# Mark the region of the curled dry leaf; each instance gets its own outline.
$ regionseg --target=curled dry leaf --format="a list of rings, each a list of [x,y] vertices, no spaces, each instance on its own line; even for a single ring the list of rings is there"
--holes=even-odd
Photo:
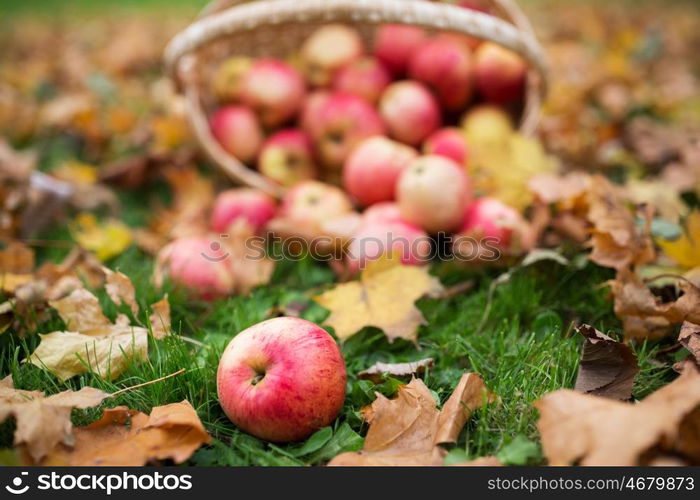
[[[103,266],[103,271],[106,277],[105,286],[106,291],[114,303],[118,305],[125,303],[130,309],[134,316],[138,315],[139,309],[135,296],[135,289],[130,279],[122,273],[113,271]]]
[[[170,334],[171,330],[171,312],[167,293],[161,300],[151,305],[151,310],[152,312],[149,318],[152,333],[154,337],[159,340]]]
[[[620,400],[627,400],[631,398],[634,379],[639,371],[637,358],[628,346],[616,341],[589,325],[582,325],[575,330],[585,338],[583,351],[575,386],[575,391]]]
[[[377,392],[377,398],[363,414],[370,426],[361,452],[342,453],[334,458],[328,465],[352,466],[375,465],[381,466],[398,465],[442,465],[447,452],[439,444],[456,442],[458,435],[474,410],[494,400],[495,396],[488,390],[479,374],[465,373],[450,397],[443,406],[442,410],[438,410],[431,392],[420,379],[413,379],[409,384],[399,387],[397,398],[390,400]]]
[[[349,338],[364,327],[371,326],[382,329],[390,342],[397,338],[402,338],[416,343],[418,327],[426,323],[421,311],[415,306],[415,301],[426,295],[439,295],[444,290],[438,279],[429,275],[427,268],[401,265],[398,259],[392,257],[370,262],[358,281],[343,283],[313,299],[331,312],[325,323],[334,328],[336,335],[342,340]]]
[[[33,461],[38,462],[48,454],[59,443],[70,446],[74,442],[71,419],[71,411],[75,408],[82,409],[89,408],[99,405],[109,394],[91,387],[84,387],[78,391],[66,391],[47,397],[40,391],[27,391],[15,389],[11,377],[0,380],[0,423],[13,415],[16,420],[16,429],[14,439],[16,445],[25,447],[26,451]]]
[[[644,232],[638,229],[634,216],[624,202],[624,198],[617,187],[604,177],[599,174],[591,178],[591,184],[587,195],[589,208],[588,213],[588,219],[593,225],[591,244],[593,248],[590,258],[593,262],[605,267],[610,267],[618,270],[651,262],[655,259],[655,251],[647,228]]]
[[[50,466],[140,466],[152,461],[170,459],[177,463],[181,463],[188,459],[201,445],[210,443],[211,439],[194,409],[188,401],[156,407],[151,410],[150,416],[135,410],[131,410],[123,406],[104,410],[101,419],[85,427],[74,429],[74,442],[69,445],[63,444],[57,445],[40,464]]]
[[[682,294],[677,300],[665,303],[655,296],[644,282],[633,272],[626,270],[622,270],[617,273],[617,278],[609,283],[615,302],[614,309],[617,316],[623,319],[626,338],[643,339],[647,338],[651,339],[660,338],[669,334],[672,324],[678,324],[688,321],[692,323],[700,324],[700,289],[688,281],[680,280],[678,287]]]
[[[413,376],[424,374],[426,370],[434,365],[434,358],[426,358],[414,362],[398,363],[387,363],[377,362],[369,368],[357,374],[357,378],[370,380],[375,383],[379,383],[386,378],[387,375],[398,378]]]
[[[57,310],[69,331],[57,331],[41,336],[41,342],[29,359],[32,364],[47,369],[60,379],[65,380],[75,375],[92,371],[105,378],[114,379],[126,369],[130,362],[148,358],[148,332],[146,328],[129,325],[129,320],[124,316],[119,316],[115,324],[104,316],[98,300],[93,294],[84,289],[77,289],[65,298],[50,303]]]
[[[675,456],[691,464],[700,464],[700,439],[697,430],[700,425],[700,412],[696,411],[700,403],[700,372],[694,368],[684,370],[680,377],[636,404],[620,402],[591,395],[585,395],[569,390],[559,390],[548,394],[534,404],[540,412],[538,427],[541,436],[544,453],[551,465],[570,465],[575,464],[595,466],[607,465],[622,466],[646,465],[659,456]]]
[[[696,365],[700,368],[700,325],[695,323],[688,322],[684,322],[681,328],[678,340],[679,343],[689,351],[692,358]]]

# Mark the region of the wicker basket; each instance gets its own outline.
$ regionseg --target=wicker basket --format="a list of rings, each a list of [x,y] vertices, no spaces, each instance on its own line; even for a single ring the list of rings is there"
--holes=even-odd
[[[526,16],[512,0],[490,0],[495,15],[490,15],[438,1],[422,0],[257,0],[245,2],[241,0],[216,0],[205,9],[199,19],[176,36],[166,48],[165,59],[168,70],[185,96],[189,119],[197,138],[206,154],[235,182],[257,188],[277,197],[283,195],[283,188],[233,157],[220,146],[210,132],[206,111],[214,105],[213,99],[204,89],[219,62],[232,55],[245,55],[255,57],[284,57],[297,48],[318,26],[331,22],[338,22],[355,27],[367,41],[371,40],[376,25],[386,23],[416,25],[430,30],[456,32],[495,42],[521,55],[530,65],[520,129],[525,133],[532,133],[537,125],[542,100],[546,91],[546,70],[544,56]]]

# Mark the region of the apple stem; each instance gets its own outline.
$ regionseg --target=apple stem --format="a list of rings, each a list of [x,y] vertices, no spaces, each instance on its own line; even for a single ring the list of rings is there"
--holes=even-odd
[[[262,374],[258,374],[252,379],[251,383],[252,385],[256,385],[264,378],[265,374],[263,372]]]

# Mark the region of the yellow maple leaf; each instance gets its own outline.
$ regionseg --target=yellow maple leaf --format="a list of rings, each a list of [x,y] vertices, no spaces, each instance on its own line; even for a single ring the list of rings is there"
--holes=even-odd
[[[534,199],[528,185],[529,180],[541,174],[550,174],[558,172],[558,165],[554,158],[548,155],[539,141],[516,133],[514,133],[498,142],[474,142],[470,144],[472,151],[472,159],[470,163],[470,173],[474,181],[476,189],[484,194],[496,197],[504,202],[521,210],[528,206]]]
[[[334,328],[336,334],[342,341],[350,337],[367,325],[382,329],[390,342],[397,338],[402,338],[416,343],[418,327],[426,322],[421,312],[415,305],[415,301],[426,295],[438,295],[443,289],[438,279],[429,275],[427,268],[401,265],[397,259],[392,257],[371,262],[362,273],[360,280],[342,284],[316,297],[315,301],[332,312],[325,322]]]
[[[129,227],[119,220],[111,219],[102,222],[98,222],[97,218],[92,214],[88,213],[83,213],[76,217],[72,232],[75,240],[79,245],[85,249],[95,253],[100,260],[105,261],[110,259],[122,253],[132,243],[132,233]]]
[[[700,211],[695,210],[686,218],[684,232],[679,238],[673,241],[658,239],[657,242],[664,252],[681,266],[686,269],[692,269],[700,266]]]

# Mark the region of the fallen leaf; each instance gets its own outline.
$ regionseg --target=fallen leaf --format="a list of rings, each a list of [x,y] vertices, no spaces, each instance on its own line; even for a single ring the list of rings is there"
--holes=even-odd
[[[377,398],[364,414],[369,426],[363,449],[358,452],[344,453],[335,457],[329,464],[345,466],[376,465],[384,466],[395,465],[442,465],[447,452],[440,444],[456,442],[458,435],[474,410],[494,400],[495,396],[487,389],[480,375],[472,373],[465,373],[450,397],[444,405],[442,410],[438,410],[431,392],[420,379],[412,379],[410,383],[399,387],[397,397],[391,401],[377,392]]]
[[[641,232],[636,224],[633,214],[625,204],[624,199],[619,189],[603,176],[597,175],[591,178],[591,185],[587,195],[589,208],[587,218],[593,225],[591,244],[593,248],[590,259],[601,266],[622,269],[632,265],[636,266],[645,264],[655,259],[655,251],[647,230]]]
[[[665,253],[679,264],[685,270],[700,267],[700,210],[695,210],[686,218],[683,233],[679,238],[673,241],[658,239],[656,241]]]
[[[170,334],[171,330],[171,311],[167,293],[161,300],[151,305],[151,310],[152,312],[149,318],[152,333],[154,337],[159,340]]]
[[[700,289],[690,282],[685,280],[680,281],[678,287],[682,294],[677,300],[669,302],[662,302],[637,275],[630,271],[623,270],[617,273],[617,278],[609,282],[615,302],[614,309],[617,316],[623,319],[626,337],[639,339],[652,338],[660,338],[668,334],[670,325],[689,321],[696,324],[700,323]]]
[[[628,346],[616,341],[589,325],[582,325],[575,330],[585,338],[583,351],[575,386],[575,391],[620,400],[627,400],[631,398],[634,379],[639,371],[637,358]]]
[[[700,368],[700,325],[689,322],[684,322],[679,333],[678,342],[689,351],[697,366]]]
[[[332,312],[325,322],[334,328],[336,335],[342,340],[349,338],[364,327],[371,326],[382,329],[390,342],[397,338],[402,338],[416,343],[418,327],[426,323],[421,311],[415,306],[415,301],[426,295],[436,295],[442,293],[443,287],[437,279],[429,275],[426,268],[402,265],[396,258],[386,258],[369,263],[358,281],[339,284],[333,289],[315,297],[315,301]]]
[[[222,247],[226,253],[230,254],[227,262],[234,278],[234,291],[238,294],[247,294],[254,288],[260,285],[267,284],[271,278],[276,263],[266,255],[265,248],[265,241],[261,239],[254,239],[255,233],[254,228],[241,219],[229,227],[228,237],[222,240]]]
[[[85,249],[95,253],[98,258],[102,261],[108,260],[121,254],[128,248],[132,241],[132,236],[131,231],[122,221],[115,219],[110,219],[103,222],[98,222],[96,217],[90,213],[82,213],[75,220],[75,225],[73,229],[73,237],[78,244]]]
[[[31,273],[35,265],[35,258],[34,251],[23,243],[16,241],[10,241],[0,252],[0,273],[25,274]]]
[[[132,362],[148,358],[148,329],[138,326],[130,326],[128,318],[122,315],[118,317],[116,323],[112,323],[103,313],[96,297],[87,290],[79,288],[63,299],[50,302],[51,306],[57,310],[67,327],[68,331],[57,331],[44,335],[40,335],[41,341],[28,360],[33,364],[48,370],[62,380],[90,371],[97,373],[101,377],[113,379],[119,376]]]
[[[0,423],[12,416],[16,419],[16,428],[14,439],[15,445],[24,446],[31,457],[35,461],[39,461],[51,451],[59,442],[70,446],[73,442],[71,411],[75,408],[82,409],[89,408],[99,405],[109,394],[91,387],[84,387],[78,391],[66,391],[47,397],[40,391],[27,391],[14,389],[12,378],[8,376],[0,381]]]
[[[659,455],[678,455],[694,464],[700,464],[700,442],[697,431],[700,421],[700,413],[696,410],[700,402],[700,373],[695,369],[687,369],[673,382],[665,386],[638,403],[626,403],[564,389],[549,393],[534,404],[541,414],[537,426],[541,436],[544,453],[550,465],[622,466],[645,465]]]
[[[113,271],[103,266],[103,270],[106,276],[105,289],[108,294],[114,303],[118,305],[125,303],[128,305],[133,315],[137,316],[139,311],[139,307],[136,301],[135,294],[135,289],[130,279],[122,273]]]
[[[194,409],[188,401],[155,407],[151,411],[150,416],[123,406],[104,410],[101,419],[85,427],[74,429],[75,442],[71,445],[62,444],[54,448],[40,464],[47,466],[142,466],[152,461],[169,459],[179,464],[187,460],[201,445],[210,443],[211,439]]]
[[[399,378],[424,374],[426,370],[434,365],[434,358],[426,358],[414,362],[398,363],[387,363],[377,362],[369,368],[357,374],[357,378],[370,380],[378,384],[388,376]]]

